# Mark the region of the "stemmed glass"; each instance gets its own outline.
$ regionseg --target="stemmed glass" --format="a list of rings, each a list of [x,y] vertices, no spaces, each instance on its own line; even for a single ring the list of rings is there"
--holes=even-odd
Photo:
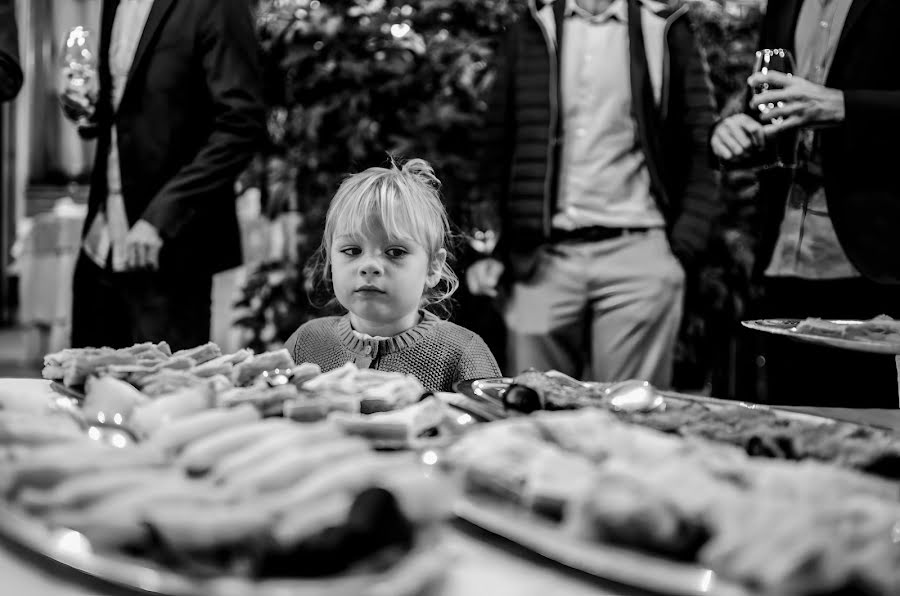
[[[763,152],[763,168],[791,168],[796,167],[796,159],[798,135],[796,131],[782,131],[773,139],[769,142]],[[757,51],[754,71],[765,75],[770,71],[777,71],[792,77],[795,69],[795,61],[790,51],[780,48],[774,49],[764,49]],[[756,106],[758,112],[757,119],[776,107],[783,107],[783,102],[760,104]],[[767,83],[761,83],[752,90],[756,94],[767,91],[771,86]],[[771,123],[779,124],[783,121],[782,117],[771,119]]]
[[[485,200],[480,200],[469,205],[467,211],[463,229],[466,241],[472,249],[482,257],[490,257],[499,239],[499,218],[495,204]]]
[[[69,30],[64,38],[59,57],[59,78],[57,92],[65,117],[80,127],[88,127],[95,112],[99,85],[97,61],[97,51],[95,38],[91,31],[80,25]]]

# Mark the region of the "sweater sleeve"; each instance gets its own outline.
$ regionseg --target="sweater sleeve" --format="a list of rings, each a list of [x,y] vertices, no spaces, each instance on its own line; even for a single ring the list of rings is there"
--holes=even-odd
[[[287,349],[296,364],[302,363],[298,359],[298,346],[303,326],[301,326],[287,339],[283,347]]]
[[[501,372],[494,356],[487,345],[479,335],[474,333],[464,349],[458,367],[458,381],[482,378],[501,377]]]

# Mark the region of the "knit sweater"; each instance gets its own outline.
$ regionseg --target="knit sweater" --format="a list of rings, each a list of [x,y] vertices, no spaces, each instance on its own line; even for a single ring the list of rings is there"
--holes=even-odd
[[[454,323],[442,320],[432,313],[425,311],[420,323],[408,330],[389,338],[368,338],[354,332],[350,323],[349,315],[325,317],[306,322],[284,344],[296,363],[308,362],[318,364],[324,372],[337,368],[350,361],[362,368],[413,374],[429,391],[452,391],[455,383],[463,380],[500,376],[500,371],[493,354],[479,335]]]

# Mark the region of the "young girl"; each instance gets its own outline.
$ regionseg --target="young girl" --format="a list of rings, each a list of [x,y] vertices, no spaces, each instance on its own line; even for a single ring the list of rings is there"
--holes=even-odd
[[[296,363],[313,362],[327,371],[352,361],[359,367],[412,374],[430,391],[451,391],[454,383],[461,380],[501,376],[496,360],[480,335],[442,319],[423,308],[448,299],[460,284],[447,262],[448,217],[439,196],[440,183],[427,161],[415,158],[401,167],[392,162],[389,168],[373,167],[345,179],[329,206],[319,258],[318,275],[348,313],[344,316],[319,318],[305,323],[285,342]]]

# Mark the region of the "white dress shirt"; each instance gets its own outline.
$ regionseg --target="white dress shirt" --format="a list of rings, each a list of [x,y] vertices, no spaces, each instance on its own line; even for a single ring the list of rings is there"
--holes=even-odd
[[[124,271],[126,262],[125,239],[130,228],[122,195],[117,132],[114,124],[111,128],[111,140],[107,165],[107,197],[104,210],[97,214],[85,239],[84,250],[101,267],[105,267],[111,252],[113,271]],[[113,111],[117,110],[121,101],[138,44],[154,0],[120,0],[115,16],[109,48],[109,63],[112,83],[111,96]]]

